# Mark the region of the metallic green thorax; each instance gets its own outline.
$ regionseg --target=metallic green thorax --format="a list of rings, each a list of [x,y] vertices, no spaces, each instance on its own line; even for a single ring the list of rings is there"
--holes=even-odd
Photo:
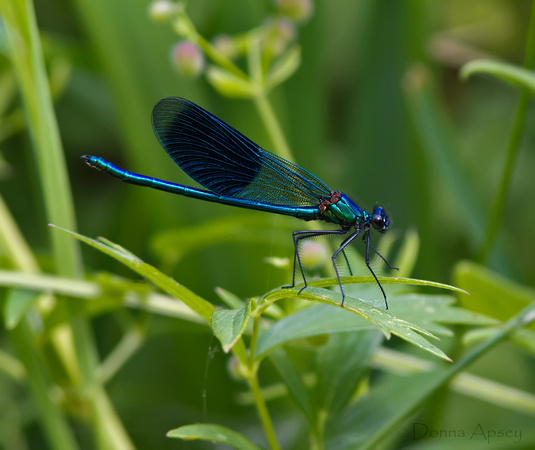
[[[322,204],[320,204],[320,210],[325,209],[321,215],[319,219],[328,222],[337,224],[346,229],[357,224],[369,223],[372,215],[364,211],[349,198],[344,194],[337,191],[331,195],[331,201],[326,201]]]

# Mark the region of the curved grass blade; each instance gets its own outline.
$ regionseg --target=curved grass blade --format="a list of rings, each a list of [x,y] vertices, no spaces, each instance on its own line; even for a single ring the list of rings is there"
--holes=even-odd
[[[491,60],[474,60],[464,65],[461,69],[460,75],[462,80],[466,80],[476,74],[489,75],[513,85],[528,89],[532,95],[535,95],[535,74],[530,70],[510,64]]]
[[[195,425],[189,425],[177,428],[168,432],[166,436],[173,438],[177,438],[185,440],[203,440],[225,444],[235,449],[242,450],[261,450],[262,448],[252,442],[244,436],[237,432],[222,426],[214,424],[197,424]]]
[[[154,267],[144,262],[132,253],[118,245],[104,239],[95,240],[59,227],[50,225],[97,249],[119,261],[128,267],[149,280],[166,292],[181,301],[202,317],[209,323],[212,315],[215,309],[213,305],[178,283],[171,278],[165,275]]]
[[[456,292],[470,295],[468,291],[461,289],[457,287],[442,283],[425,280],[401,277],[377,277],[377,278],[381,284],[389,284],[434,287],[449,290]],[[349,277],[340,277],[342,284],[353,284],[368,283],[375,284],[375,279],[370,276],[353,276]],[[324,279],[308,281],[308,286],[318,287],[337,286],[338,282],[337,278],[326,278]],[[300,289],[304,284],[295,285],[295,289]]]

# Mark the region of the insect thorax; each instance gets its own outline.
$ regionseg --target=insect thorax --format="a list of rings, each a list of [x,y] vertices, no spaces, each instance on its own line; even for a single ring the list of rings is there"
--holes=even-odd
[[[350,227],[358,223],[369,222],[368,214],[355,204],[351,199],[341,192],[336,191],[331,193],[331,198],[328,200],[324,200],[320,203],[319,207],[321,214],[321,219],[328,222],[337,224],[345,228]]]

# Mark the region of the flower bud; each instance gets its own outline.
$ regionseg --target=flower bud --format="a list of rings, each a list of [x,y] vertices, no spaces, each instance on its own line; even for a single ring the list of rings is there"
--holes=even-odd
[[[157,22],[163,22],[169,19],[176,10],[176,4],[168,0],[156,0],[149,5],[149,13],[153,20]]]
[[[312,0],[275,0],[275,4],[282,14],[297,22],[304,22],[308,20],[312,14],[313,10],[313,5]]]
[[[283,53],[291,42],[296,38],[297,33],[295,23],[286,17],[281,17],[274,19],[269,19],[266,23],[266,27],[268,30],[267,39],[268,45],[270,45],[274,55],[279,55]]]
[[[212,43],[216,49],[228,58],[233,59],[238,53],[238,49],[233,39],[228,35],[224,34],[220,34],[213,39]]]
[[[195,77],[201,74],[205,67],[205,60],[204,55],[198,46],[188,41],[183,41],[173,46],[171,53],[171,58],[174,65],[180,73],[190,77]]]
[[[323,243],[308,240],[301,243],[299,252],[301,261],[304,266],[309,269],[316,269],[324,264],[328,255],[327,249]]]

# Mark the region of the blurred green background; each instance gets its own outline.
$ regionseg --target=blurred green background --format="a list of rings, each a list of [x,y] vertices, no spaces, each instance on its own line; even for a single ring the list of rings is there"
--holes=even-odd
[[[474,77],[465,83],[459,80],[458,69],[472,58],[492,57],[522,66],[531,1],[487,0],[429,2],[424,0],[353,1],[317,1],[312,18],[299,29],[298,40],[302,47],[302,64],[293,77],[272,92],[271,99],[298,164],[317,175],[334,189],[342,190],[368,210],[377,203],[386,207],[392,219],[391,232],[401,237],[406,230],[416,228],[421,240],[421,254],[413,277],[451,283],[453,265],[460,260],[475,258],[486,230],[489,209],[498,186],[519,91],[492,78]],[[55,104],[76,206],[78,232],[88,236],[105,236],[155,265],[203,297],[218,303],[213,287],[220,286],[242,297],[251,297],[288,282],[287,274],[263,263],[264,256],[292,256],[291,228],[300,229],[303,224],[266,214],[244,211],[126,185],[89,169],[79,158],[85,154],[101,156],[120,166],[139,173],[184,184],[191,182],[169,159],[153,135],[149,116],[156,101],[167,96],[181,96],[196,102],[269,150],[271,142],[251,101],[223,98],[202,78],[192,80],[177,74],[170,63],[169,50],[179,40],[168,25],[151,21],[146,0],[38,0],[35,6],[49,70],[65,67],[72,72]],[[251,407],[236,406],[234,397],[241,387],[226,374],[226,357],[210,351],[218,346],[206,328],[163,318],[150,318],[150,339],[107,388],[134,442],[141,448],[197,448],[193,445],[168,441],[164,436],[167,430],[184,423],[217,422],[254,432],[259,426]],[[535,189],[534,114],[531,108],[505,210],[488,266],[521,283],[534,286],[535,254],[533,193]],[[26,239],[46,264],[49,247],[49,232],[27,134],[20,132],[3,141],[0,189]],[[197,250],[174,263],[158,252],[155,243],[160,234],[180,227],[197,227],[209,218],[254,215],[264,224],[251,242],[226,241]],[[206,37],[244,32],[263,22],[274,9],[270,0],[191,0],[186,7],[199,32]],[[93,322],[101,354],[106,354],[120,336],[114,320],[104,315]],[[100,253],[83,247],[84,261],[89,272],[108,270],[131,278],[129,271]],[[450,415],[469,417],[482,408],[477,401],[454,397]],[[277,425],[290,428],[299,424],[280,401],[276,406],[287,423]],[[39,448],[40,433],[37,428],[28,431],[33,448]],[[502,412],[491,408],[488,417]]]

